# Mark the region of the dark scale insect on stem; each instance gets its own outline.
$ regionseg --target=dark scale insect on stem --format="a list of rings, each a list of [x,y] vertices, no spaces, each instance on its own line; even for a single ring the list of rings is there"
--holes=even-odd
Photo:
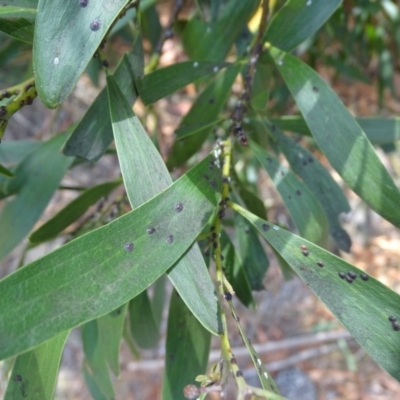
[[[227,301],[231,301],[233,296],[232,295],[230,292],[226,291],[225,293],[224,291],[224,297]]]

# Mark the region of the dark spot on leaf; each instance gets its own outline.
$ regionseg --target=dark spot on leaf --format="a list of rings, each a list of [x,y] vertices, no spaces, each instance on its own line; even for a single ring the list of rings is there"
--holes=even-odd
[[[346,278],[346,274],[343,272],[339,272],[339,276],[341,279],[345,279]]]
[[[347,274],[345,278],[348,283],[353,283],[353,279],[349,276]]]
[[[101,21],[97,18],[93,20],[90,24],[90,29],[93,31],[98,31],[100,29],[101,25]]]
[[[173,235],[169,235],[166,239],[166,243],[168,244],[172,244],[174,240],[174,236]]]
[[[350,278],[354,280],[355,279],[357,278],[357,274],[352,271],[349,271],[347,274]]]
[[[210,180],[210,185],[215,188],[216,186],[216,182],[214,180]]]
[[[15,376],[15,381],[20,382],[22,381],[22,376],[18,374]]]
[[[89,2],[89,0],[79,0],[79,6],[83,8],[87,7],[87,6]]]
[[[174,206],[175,211],[178,213],[179,213],[183,210],[184,206],[183,203],[179,202]]]
[[[312,90],[315,92],[319,92],[319,91],[318,87],[314,86],[313,86]]]
[[[262,229],[266,232],[270,230],[270,226],[267,224],[263,224],[262,227]]]
[[[307,165],[307,161],[305,159],[302,163],[303,166],[306,166]]]
[[[154,233],[156,230],[154,227],[150,227],[148,228],[147,228],[146,232],[150,235]]]
[[[392,326],[395,331],[399,331],[400,329],[400,324],[397,322],[393,322]]]
[[[215,102],[215,98],[210,98],[209,101],[210,104],[214,104]]]
[[[363,273],[360,275],[360,276],[362,280],[367,281],[369,280],[369,276],[367,274]]]
[[[396,317],[392,315],[388,317],[388,320],[391,322],[396,322],[397,321],[397,317]]]
[[[173,29],[167,29],[165,32],[165,38],[168,39],[173,37],[174,35],[173,31],[171,30]]]
[[[128,252],[132,252],[134,249],[134,244],[131,242],[127,242],[124,246],[124,250]]]
[[[240,370],[239,369],[236,373],[236,377],[242,377],[243,376],[243,372]]]
[[[102,63],[102,65],[106,68],[110,67],[109,66],[109,62],[107,60],[103,60]]]
[[[269,157],[266,158],[266,159],[268,163],[272,163],[272,159]]]
[[[284,171],[280,171],[280,175],[283,176],[285,175]]]
[[[228,301],[231,301],[233,296],[232,295],[230,292],[226,291],[224,294],[224,298]]]
[[[308,255],[309,257],[309,251],[307,250],[302,250],[302,254],[307,257]]]
[[[208,180],[209,180],[209,176],[206,174],[204,174],[203,177],[204,178]]]
[[[288,199],[292,199],[292,196],[290,195],[288,195]]]
[[[296,190],[296,193],[295,191],[296,195],[301,196],[301,191],[300,190]]]
[[[311,156],[308,158],[308,162],[311,163],[314,161],[312,157]]]
[[[250,231],[249,227],[246,227],[245,230],[244,230],[247,235]]]
[[[321,261],[318,261],[317,264],[319,267],[323,267],[324,265],[325,264]]]

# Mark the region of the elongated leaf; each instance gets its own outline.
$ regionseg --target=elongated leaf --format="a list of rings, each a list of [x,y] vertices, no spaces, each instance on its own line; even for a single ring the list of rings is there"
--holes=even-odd
[[[166,362],[162,393],[162,400],[185,400],[183,393],[183,388],[187,385],[192,383],[197,375],[204,373],[206,368],[209,353],[211,336],[191,313],[176,291],[174,291],[171,298],[168,323],[166,346]]]
[[[331,0],[328,2],[323,2],[316,0],[289,0],[275,15],[268,26],[265,34],[264,39],[269,42],[274,46],[286,51],[291,50],[316,32],[329,18],[342,2],[341,0]]]
[[[374,144],[381,145],[390,144],[400,139],[400,118],[398,117],[389,118],[377,117],[360,117],[356,119],[370,141]],[[285,116],[278,118],[269,118],[270,121],[281,129],[311,136],[311,133],[303,117],[301,116]]]
[[[67,141],[62,151],[66,155],[80,156],[91,161],[96,161],[102,156],[113,140],[111,121],[109,111],[107,90],[105,87],[92,104]],[[136,95],[133,83],[135,78],[134,72],[136,67],[136,53],[134,52],[124,55],[114,74],[116,80],[124,95],[132,105],[136,99]]]
[[[246,25],[248,21],[257,8],[259,0],[247,0],[238,2],[229,2],[219,17],[215,24],[208,24],[201,20],[195,17],[190,20],[186,26],[182,36],[185,49],[190,58],[195,60],[218,61],[224,60],[235,41]]]
[[[316,72],[295,57],[272,48],[271,53],[306,122],[315,140],[328,159],[332,166],[342,177],[346,184],[358,194],[372,209],[395,225],[400,227],[400,214],[397,209],[400,202],[400,193],[389,174],[382,164],[361,128],[336,95]]]
[[[11,18],[30,17],[34,17],[36,13],[36,9],[32,8],[22,7],[15,5],[9,5],[5,4],[4,6],[3,3],[0,7],[0,19],[7,18]]]
[[[387,318],[391,315],[400,317],[400,296],[375,279],[352,265],[308,241],[269,223],[255,216],[239,206],[235,206],[236,210],[250,221],[266,239],[327,306],[366,351],[388,372],[399,381],[400,379],[400,354],[398,350],[400,346],[400,332],[394,330]],[[357,278],[350,283],[346,279],[339,278],[339,273],[346,273],[350,272],[356,274]],[[307,246],[308,255],[306,256],[300,246]]]
[[[15,361],[5,395],[4,400],[35,399],[48,400],[52,400],[57,381],[58,371],[62,353],[69,331],[66,331],[61,333],[34,349],[17,357]]]
[[[6,202],[0,215],[0,261],[18,245],[28,234],[44,210],[58,186],[67,169],[71,164],[73,160],[60,154],[58,150],[61,145],[65,140],[65,135],[57,135],[57,136],[42,144],[28,155],[18,166],[14,172],[15,177],[7,181],[6,193],[14,193],[18,191],[17,196]]]
[[[93,390],[92,394],[94,398],[98,390],[106,399],[112,398],[114,394],[114,390],[111,378],[109,372],[109,363],[116,375],[119,373],[119,367],[118,358],[120,341],[122,336],[127,306],[126,304],[102,317],[84,324],[81,329],[86,368],[85,375],[89,378],[93,381],[93,385],[90,384],[90,379],[88,383],[89,389]]]
[[[256,231],[248,224],[246,220],[239,215],[235,214],[235,230],[238,241],[238,252],[245,272],[247,276],[252,290],[257,290],[257,291],[265,289],[263,282],[264,277],[269,265],[269,261],[257,235]]]
[[[324,243],[327,233],[327,220],[324,212],[312,193],[305,184],[301,181],[288,169],[279,163],[275,157],[268,153],[255,143],[251,142],[250,146],[259,162],[268,173],[281,196],[301,236],[302,236],[315,243]]]
[[[30,44],[33,43],[34,31],[34,23],[23,18],[19,18],[15,20],[10,20],[0,19],[0,31],[16,39]]]
[[[345,230],[341,227],[339,218],[341,213],[347,213],[351,210],[349,204],[342,190],[322,164],[307,150],[283,134],[275,127],[269,126],[271,135],[275,138],[290,164],[293,171],[299,175],[312,192],[313,196],[318,200],[324,210],[328,220],[330,233],[338,245],[340,249],[349,252],[351,245],[351,239]]]
[[[56,334],[103,315],[115,309],[140,293],[176,262],[191,245],[208,221],[217,204],[221,181],[219,171],[209,171],[208,166],[212,159],[210,155],[170,187],[140,207],[105,226],[73,240],[55,251],[18,270],[0,281],[0,291],[2,295],[0,305],[0,360],[30,349]],[[185,212],[177,214],[174,208],[178,201],[185,203]],[[215,186],[211,185],[203,176],[207,171],[215,182]],[[156,230],[150,235],[146,230],[151,226]]]
[[[167,164],[169,169],[173,168],[180,165],[190,158],[199,149],[206,139],[215,120],[217,120],[218,116],[229,96],[233,82],[240,70],[241,66],[232,66],[217,76],[215,80],[210,83],[199,96],[188,113],[182,120],[179,129],[185,129],[186,137],[191,128],[196,133],[175,142],[170,153]],[[206,127],[203,129],[198,129],[203,123]]]
[[[122,183],[119,181],[114,181],[101,184],[88,189],[75,199],[48,221],[30,235],[29,239],[31,243],[40,243],[54,238],[67,227],[74,222],[85,213],[88,208],[95,203],[102,197],[107,195],[114,189]]]
[[[5,141],[1,142],[0,147],[0,162],[8,166],[17,164],[32,151],[36,148],[40,146],[42,142],[35,140],[31,140],[27,140],[9,141]]]
[[[112,23],[128,0],[100,1],[92,1],[85,7],[80,7],[79,1],[49,0],[39,0],[35,28],[33,59],[36,81],[36,86],[40,99],[49,107],[54,108],[65,100],[72,90]]]
[[[221,251],[224,258],[225,274],[229,282],[232,286],[236,295],[243,304],[248,307],[255,308],[255,303],[252,294],[250,284],[241,261],[235,251],[234,247],[225,231],[221,231]]]
[[[145,290],[129,302],[129,315],[130,329],[132,336],[139,347],[145,349],[149,349],[155,346],[158,342],[160,337],[158,324],[153,313],[151,302],[149,298],[148,294]]]
[[[14,175],[13,172],[8,169],[2,165],[0,163],[0,174],[7,177],[11,178],[15,176]]]
[[[171,94],[189,84],[201,78],[217,72],[221,69],[229,65],[228,63],[204,62],[196,62],[186,61],[163,68],[157,70],[151,73],[146,75],[142,78],[135,81],[142,101],[147,105]]]
[[[98,396],[98,392],[106,399],[110,399],[114,398],[114,389],[108,369],[107,361],[104,354],[104,345],[102,342],[101,332],[96,320],[88,322],[81,327],[83,348],[85,354],[84,367],[84,374],[85,378],[89,378],[87,384],[89,389],[93,390],[92,395],[93,397]]]
[[[161,157],[148,136],[146,132],[122,95],[113,79],[109,76],[108,85],[115,140],[122,173],[129,200],[133,208],[137,207],[170,185],[172,180]],[[169,278],[190,309],[206,328],[215,333],[219,332],[218,306],[216,297],[214,293],[214,286],[211,280],[199,249],[196,243],[177,264],[168,273]],[[186,205],[184,201],[179,199],[175,205],[182,204],[182,210],[176,212],[176,217],[186,214]],[[208,183],[214,183],[210,173]]]

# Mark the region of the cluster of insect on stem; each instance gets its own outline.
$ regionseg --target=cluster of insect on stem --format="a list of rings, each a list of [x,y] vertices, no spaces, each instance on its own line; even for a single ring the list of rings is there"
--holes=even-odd
[[[0,106],[0,141],[3,136],[9,120],[11,116],[25,106],[32,104],[37,95],[34,78],[30,78],[30,79],[12,87],[4,89],[0,92],[0,101],[6,99],[8,100],[5,105]]]

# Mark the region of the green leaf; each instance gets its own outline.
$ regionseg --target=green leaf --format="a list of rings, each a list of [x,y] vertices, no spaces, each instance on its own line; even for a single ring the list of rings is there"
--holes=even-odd
[[[136,343],[140,348],[147,349],[153,348],[158,343],[160,336],[158,323],[155,318],[153,311],[151,302],[146,290],[134,298],[129,303],[129,313],[130,331]]]
[[[63,154],[70,156],[79,156],[92,161],[96,161],[102,156],[113,140],[112,128],[109,110],[108,97],[106,88],[104,88],[93,102],[80,122],[75,129],[63,148]],[[136,99],[136,95],[134,87],[134,82],[135,76],[134,71],[136,67],[135,52],[124,55],[116,70],[114,75],[115,79],[123,93],[132,105]]]
[[[81,326],[83,348],[85,356],[84,365],[85,368],[90,375],[97,388],[106,399],[114,398],[114,388],[109,374],[107,362],[103,351],[104,349],[100,332],[96,319]]]
[[[214,61],[220,61],[224,60],[236,39],[245,27],[259,4],[259,0],[248,0],[244,1],[233,1],[229,2],[215,23],[208,24],[194,16],[187,24],[182,35],[183,44],[187,53],[191,59],[197,60]]]
[[[356,119],[370,141],[374,144],[381,145],[390,144],[400,139],[400,118],[398,117],[389,118],[379,117],[360,117]],[[311,133],[303,117],[301,116],[283,116],[279,118],[269,118],[270,121],[281,129],[298,133],[303,135],[307,135],[311,136]]]
[[[356,193],[375,211],[396,226],[400,227],[400,215],[398,208],[400,201],[400,194],[391,177],[377,156],[371,144],[360,127],[333,91],[315,71],[295,57],[272,48],[271,53],[277,66],[303,115],[316,142],[327,158],[332,166],[339,174],[350,188]]]
[[[169,186],[172,180],[162,159],[137,117],[133,113],[132,109],[123,97],[113,78],[108,76],[108,85],[114,134],[121,170],[129,200],[133,208],[137,207]],[[182,259],[168,273],[169,278],[192,312],[208,330],[217,334],[219,331],[218,306],[214,287],[197,244],[194,244]],[[177,199],[177,203],[182,203],[183,207],[182,212],[175,212],[177,217],[186,213],[186,205],[184,201]]]
[[[388,320],[389,315],[400,316],[400,296],[372,277],[365,274],[364,281],[361,277],[362,271],[350,264],[325,250],[289,232],[260,219],[239,206],[235,206],[235,210],[239,212],[252,223],[268,242],[291,266],[296,272],[327,306],[365,350],[388,372],[399,381],[400,379],[400,354],[398,350],[400,343],[400,332],[395,331]],[[358,277],[351,283],[339,277],[340,272],[348,273],[348,271],[354,272]],[[307,257],[303,255],[301,246],[307,246],[309,254]],[[319,266],[317,262],[322,262],[324,266]]]
[[[211,335],[203,327],[186,306],[176,291],[174,291],[171,298],[168,322],[166,345],[165,368],[162,392],[162,400],[185,400],[183,393],[184,387],[193,382],[196,376],[205,372],[206,367],[209,354]]]
[[[235,251],[234,247],[225,231],[221,231],[221,251],[224,258],[225,272],[227,279],[232,286],[238,299],[247,307],[255,308],[255,303],[252,294],[250,284],[241,261]]]
[[[27,17],[31,18],[35,16],[36,12],[36,9],[32,8],[22,7],[14,5],[3,5],[3,3],[0,7],[0,19],[9,18],[20,18]]]
[[[34,23],[22,18],[14,20],[10,20],[0,19],[0,31],[16,39],[30,44],[33,43],[34,31]]]
[[[277,142],[280,148],[289,162],[294,172],[300,176],[309,188],[324,210],[329,223],[329,230],[332,237],[333,237],[340,249],[349,252],[351,245],[351,239],[347,233],[340,225],[340,213],[349,213],[350,209],[348,201],[340,187],[321,163],[310,152],[282,133],[275,127],[267,124],[270,133]]]
[[[2,165],[0,163],[0,174],[7,177],[11,178],[14,177],[14,173]]]
[[[114,189],[121,184],[120,180],[112,182],[107,182],[90,188],[84,191],[75,199],[39,228],[30,235],[29,239],[31,243],[36,244],[52,239],[56,236],[85,213],[88,208],[95,203],[102,197],[106,196]]]
[[[189,130],[197,133],[175,142],[170,152],[167,164],[169,169],[179,166],[189,159],[202,145],[206,139],[215,121],[218,117],[229,96],[234,81],[241,68],[241,65],[234,65],[221,73],[206,87],[196,100],[189,111],[182,120],[178,129],[184,129],[187,137]],[[199,126],[204,124],[205,128],[199,130]]]
[[[72,90],[113,22],[128,0],[118,0],[103,2],[92,1],[87,7],[80,7],[78,1],[50,0],[39,0],[35,28],[33,51],[33,60],[38,94],[44,104],[53,109],[65,100]]]
[[[341,0],[331,0],[328,2],[323,2],[316,0],[289,0],[275,15],[269,24],[264,36],[264,40],[269,42],[276,47],[286,51],[290,51],[316,32],[330,17],[342,2]]]
[[[117,377],[119,373],[119,353],[120,343],[123,331],[127,307],[125,304],[108,314],[102,317],[84,324],[81,328],[83,345],[85,357],[85,376],[93,381],[94,385],[97,389],[106,398],[112,398],[114,394],[113,386],[109,372],[109,366]],[[89,389],[93,390],[92,394],[94,398],[96,391],[88,381]]]
[[[217,72],[222,68],[228,67],[229,63],[201,62],[197,62],[185,61],[163,68],[157,70],[146,75],[142,78],[137,79],[136,83],[138,90],[140,96],[145,105],[153,103],[160,99],[165,97],[193,82],[201,78]]]
[[[302,236],[315,243],[324,243],[327,233],[327,220],[324,212],[320,205],[306,185],[301,181],[287,168],[280,164],[278,160],[255,143],[251,141],[250,146],[259,162],[268,173],[288,210],[301,236]]]
[[[31,140],[27,140],[9,141],[5,141],[1,142],[0,147],[0,162],[8,166],[17,164],[32,151],[38,147],[42,145],[42,142],[35,140]]]
[[[0,360],[33,348],[58,333],[74,327],[112,311],[140,293],[175,263],[191,245],[206,224],[215,210],[219,196],[221,181],[219,171],[209,171],[208,166],[213,157],[209,156],[162,193],[135,210],[126,214],[105,226],[79,237],[40,259],[36,260],[0,281],[0,291],[2,298],[0,305],[0,329],[1,335]],[[185,204],[185,212],[177,214],[174,207],[179,200]],[[206,171],[215,182],[215,187],[202,177]],[[148,227],[154,227],[155,231],[151,236],[147,232]]]
[[[256,68],[252,85],[251,99],[250,101],[251,107],[255,110],[265,110],[269,96],[269,91],[268,89],[270,85],[272,74],[272,67],[267,53],[263,52],[260,56],[259,60],[257,61]]]
[[[65,343],[69,334],[69,330],[60,333],[34,349],[21,355],[16,358],[11,374],[5,395],[4,400],[35,399],[48,400],[52,400],[57,381],[58,371],[62,353]]]
[[[256,231],[248,224],[246,220],[239,215],[235,213],[235,230],[238,242],[238,253],[242,262],[243,267],[251,287],[251,289],[257,291],[265,289],[263,282],[264,276],[270,264],[264,249],[261,244]]]
[[[7,193],[14,193],[18,191],[16,196],[6,202],[0,215],[0,225],[2,228],[0,231],[0,260],[4,258],[10,252],[25,238],[41,215],[53,195],[66,171],[71,164],[73,159],[64,156],[57,151],[65,140],[65,135],[58,135],[44,143],[28,154],[14,171],[15,177],[8,180],[7,185],[5,189]]]

